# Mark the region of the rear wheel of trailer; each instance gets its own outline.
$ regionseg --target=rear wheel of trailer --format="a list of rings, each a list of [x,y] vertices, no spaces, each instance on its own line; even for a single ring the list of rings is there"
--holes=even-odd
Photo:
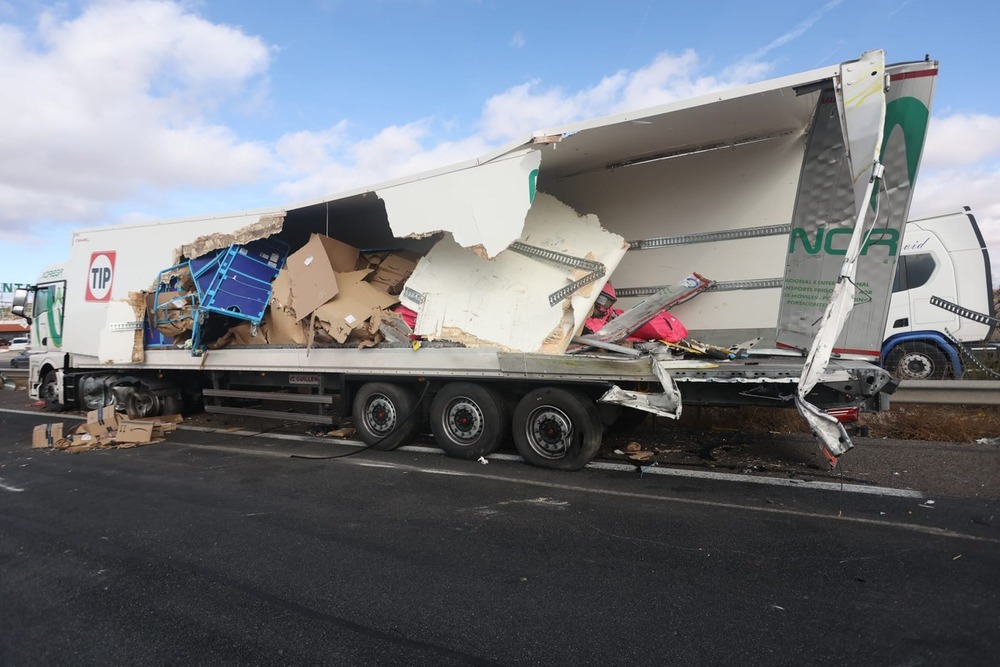
[[[505,398],[492,388],[469,382],[454,382],[446,385],[437,393],[431,405],[430,418],[431,429],[437,443],[448,455],[465,459],[477,459],[495,452],[502,444],[509,432],[510,412]]]
[[[352,413],[353,422],[359,438],[372,449],[383,451],[392,450],[413,440],[420,429],[422,418],[420,411],[420,402],[414,389],[407,385],[398,383],[370,382],[361,386],[354,398]]]
[[[513,439],[518,452],[529,463],[537,466],[563,470],[577,470],[585,466],[597,453],[602,443],[603,425],[595,402],[580,392],[554,387],[543,387],[530,392],[520,400],[513,414]]]

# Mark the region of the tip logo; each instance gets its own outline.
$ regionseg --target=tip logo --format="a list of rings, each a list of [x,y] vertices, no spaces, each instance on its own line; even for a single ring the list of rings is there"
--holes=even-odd
[[[87,279],[86,301],[106,302],[110,300],[112,283],[113,282],[116,252],[112,251],[92,252]]]

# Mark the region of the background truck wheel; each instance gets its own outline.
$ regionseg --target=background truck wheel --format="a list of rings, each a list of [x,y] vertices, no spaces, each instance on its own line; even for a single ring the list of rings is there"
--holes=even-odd
[[[389,451],[412,440],[417,435],[421,421],[421,415],[415,413],[419,407],[415,392],[406,385],[376,382],[363,385],[355,397],[352,409],[353,422],[360,439],[371,448],[382,451]]]
[[[919,342],[904,342],[893,347],[888,356],[885,369],[901,380],[918,380],[943,379],[948,376],[950,366],[941,350],[932,344]]]
[[[585,396],[576,392],[559,388],[541,388],[532,391],[523,397],[516,407],[513,417],[513,438],[518,451],[527,462],[533,465],[562,470],[577,470],[585,466],[596,454],[602,442],[603,428],[596,404]]]
[[[436,395],[431,405],[431,429],[438,445],[449,455],[464,459],[477,459],[495,452],[506,437],[509,429],[510,413],[505,399],[492,389],[471,383],[455,382],[447,385]]]
[[[50,370],[45,375],[38,393],[44,404],[44,410],[51,412],[58,412],[63,410],[63,406],[59,403],[57,393],[58,385],[57,374],[55,370]]]

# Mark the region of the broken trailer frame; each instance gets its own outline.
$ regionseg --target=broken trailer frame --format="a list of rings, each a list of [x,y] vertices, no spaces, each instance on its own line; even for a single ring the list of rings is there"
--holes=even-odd
[[[877,50],[856,61],[544,132],[471,162],[295,206],[74,233],[69,262],[45,272],[31,295],[18,297],[34,324],[29,391],[52,406],[117,402],[142,415],[174,411],[192,397],[204,398],[206,411],[293,419],[289,412],[223,404],[224,400],[276,400],[319,408],[297,419],[329,423],[335,394],[367,444],[387,450],[413,438],[427,412],[437,441],[448,453],[473,459],[496,449],[511,430],[518,450],[530,464],[563,469],[579,469],[595,455],[619,405],[678,416],[682,404],[707,405],[800,406],[827,449],[837,455],[852,446],[844,429],[820,408],[882,409],[895,382],[854,339],[871,333],[856,321],[884,324],[888,290],[896,256],[890,243],[872,244],[873,227],[883,237],[903,228],[924,137],[938,63],[925,61],[885,67]],[[148,346],[146,299],[158,270],[261,239],[274,239],[290,248],[287,270],[309,266],[316,254],[303,251],[317,234],[357,248],[402,250],[420,257],[398,299],[417,313],[415,332],[421,344],[384,341],[369,349],[298,338],[296,324],[265,345],[237,345],[209,351]],[[705,290],[673,310],[691,331],[715,330],[713,342],[729,346],[742,338],[720,339],[732,331],[774,337],[787,349],[770,349],[715,363],[680,359],[657,345],[626,356],[598,348],[570,354],[601,289],[612,276],[626,310],[695,271],[727,288]],[[846,298],[837,313],[826,313],[831,291],[859,280],[854,271],[865,271],[864,299]],[[785,289],[761,289],[754,279],[773,276],[776,266],[785,266]],[[818,354],[811,342],[819,332],[825,342]],[[279,309],[276,286],[269,311]],[[816,287],[805,297],[803,280]],[[889,198],[892,206],[867,206]],[[294,305],[294,290],[281,289]]]

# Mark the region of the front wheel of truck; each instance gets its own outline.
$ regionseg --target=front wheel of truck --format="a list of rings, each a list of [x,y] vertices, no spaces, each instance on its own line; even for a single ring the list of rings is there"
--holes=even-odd
[[[534,390],[525,395],[518,404],[513,414],[513,439],[518,452],[530,464],[542,467],[571,471],[583,468],[597,453],[602,443],[603,427],[596,404],[585,396],[574,391],[553,387],[547,387]]]
[[[39,396],[44,403],[44,410],[51,412],[58,412],[63,410],[63,405],[59,402],[58,393],[58,378],[56,370],[49,370],[44,376],[43,380],[39,389]]]
[[[933,344],[917,341],[907,341],[898,344],[891,350],[886,360],[885,369],[901,380],[921,380],[946,379],[951,373],[951,367],[942,351]]]
[[[406,385],[390,383],[374,382],[364,384],[356,394],[352,408],[352,418],[359,438],[372,449],[383,451],[389,451],[409,442],[416,436],[421,424],[421,415],[416,413],[419,409],[419,402],[414,391]]]

